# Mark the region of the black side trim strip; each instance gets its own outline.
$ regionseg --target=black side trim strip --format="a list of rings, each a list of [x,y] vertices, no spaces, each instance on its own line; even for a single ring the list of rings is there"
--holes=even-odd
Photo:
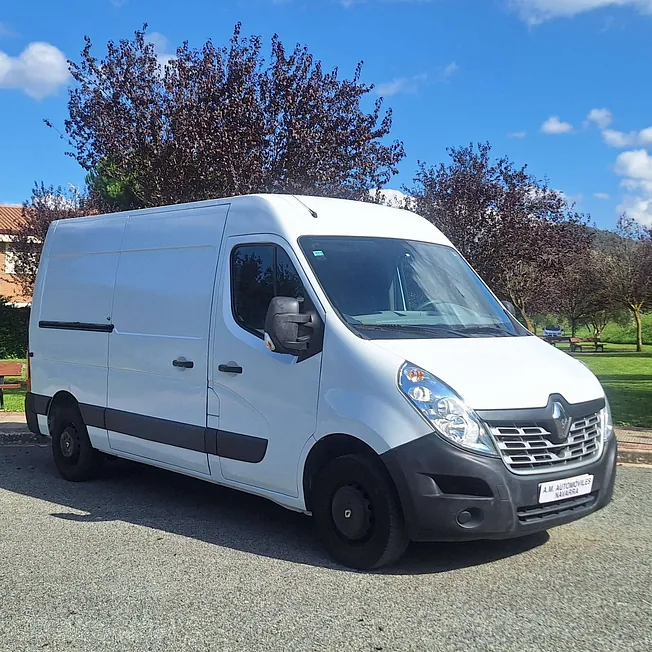
[[[113,324],[90,323],[76,322],[50,321],[39,321],[39,328],[48,329],[63,330],[82,331],[95,332],[110,333],[115,329]]]
[[[105,422],[106,409],[92,405],[86,404],[79,404],[80,412],[83,420],[86,426],[97,427],[97,428],[106,429],[106,420]]]
[[[250,463],[259,463],[264,459],[268,445],[267,439],[176,422],[159,418],[85,404],[79,404],[81,415],[85,425],[109,430],[145,440]],[[26,397],[26,411],[28,426],[34,434],[39,434],[37,414],[47,415],[51,398],[29,392]]]
[[[218,430],[207,428],[205,434],[205,450],[207,454],[213,455],[217,455],[217,443],[219,434]]]
[[[560,394],[554,394],[549,397],[547,406],[542,408],[533,408],[506,410],[476,410],[476,412],[482,420],[491,424],[513,423],[524,422],[542,422],[552,419],[553,403],[558,402],[564,407],[568,415],[575,419],[591,415],[600,411],[605,405],[605,399],[601,398],[582,403],[570,404]]]
[[[253,463],[258,463],[262,461],[265,456],[269,440],[252,436],[234,433],[221,430],[217,432],[217,455],[225,458]]]
[[[149,416],[142,415],[110,409],[106,409],[105,420],[107,430],[113,431],[146,440],[161,443],[199,452],[205,452],[205,427],[180,423]]]

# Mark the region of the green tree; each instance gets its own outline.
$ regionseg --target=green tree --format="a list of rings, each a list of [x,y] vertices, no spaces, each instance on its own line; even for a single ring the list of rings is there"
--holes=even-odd
[[[612,240],[604,246],[604,254],[601,272],[605,280],[608,295],[615,304],[630,311],[636,324],[636,350],[642,352],[642,314],[652,307],[652,234],[629,215],[624,214],[618,219],[617,234],[621,237]]]
[[[551,310],[558,280],[568,261],[587,252],[590,242],[583,216],[575,212],[562,195],[528,172],[527,167],[517,167],[506,157],[492,159],[490,144],[475,145],[447,149],[450,160],[433,167],[420,162],[413,187],[405,190],[412,196],[412,207],[443,231],[490,286],[512,302],[520,312],[529,329],[534,329],[530,315]]]
[[[88,173],[91,196],[107,209],[138,208],[259,192],[280,192],[367,199],[369,190],[383,186],[396,172],[404,153],[401,142],[387,143],[392,123],[391,111],[382,112],[382,99],[377,99],[370,113],[360,107],[374,88],[361,82],[361,63],[356,67],[352,78],[340,80],[337,68],[327,73],[306,47],[298,46],[288,52],[277,36],[272,37],[270,61],[263,59],[261,37],[243,38],[239,23],[227,47],[218,47],[209,40],[198,50],[183,42],[170,62],[161,68],[152,44],[147,42],[145,28],[135,33],[134,39],[108,43],[106,56],[96,59],[88,36],[79,62],[69,66],[76,84],[70,91],[65,129],[75,158]]]

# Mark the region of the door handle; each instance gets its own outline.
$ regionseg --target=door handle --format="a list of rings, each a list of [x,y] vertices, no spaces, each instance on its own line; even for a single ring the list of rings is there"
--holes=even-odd
[[[226,364],[220,364],[218,367],[218,371],[226,373],[238,374],[242,374],[243,370],[241,366]]]
[[[187,360],[184,358],[179,358],[172,361],[172,365],[175,367],[180,368],[185,368],[190,369],[194,367],[194,363],[193,361]]]

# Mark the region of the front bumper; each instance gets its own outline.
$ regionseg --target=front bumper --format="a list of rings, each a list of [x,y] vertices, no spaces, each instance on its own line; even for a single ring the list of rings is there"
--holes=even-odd
[[[500,458],[486,457],[461,450],[449,444],[433,433],[386,452],[382,457],[397,487],[412,541],[458,541],[476,539],[502,539],[523,536],[576,520],[605,507],[611,501],[615,481],[617,445],[615,435],[607,442],[599,459],[580,468],[530,475],[517,475],[510,472]],[[539,483],[562,479],[590,473],[594,478],[591,494],[544,505],[538,505]]]
[[[25,413],[27,426],[30,432],[37,435],[41,435],[40,429],[38,421],[39,407],[43,410],[43,406],[38,404],[43,402],[39,401],[40,397],[31,392],[27,392],[25,402]],[[47,414],[47,406],[46,404],[45,409],[41,414]]]

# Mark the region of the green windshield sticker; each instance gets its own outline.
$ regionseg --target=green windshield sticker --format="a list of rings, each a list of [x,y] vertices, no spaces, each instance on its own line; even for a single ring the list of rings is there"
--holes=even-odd
[[[319,250],[315,250],[317,251],[313,251],[313,255],[316,257],[323,257],[324,255],[323,251]]]

